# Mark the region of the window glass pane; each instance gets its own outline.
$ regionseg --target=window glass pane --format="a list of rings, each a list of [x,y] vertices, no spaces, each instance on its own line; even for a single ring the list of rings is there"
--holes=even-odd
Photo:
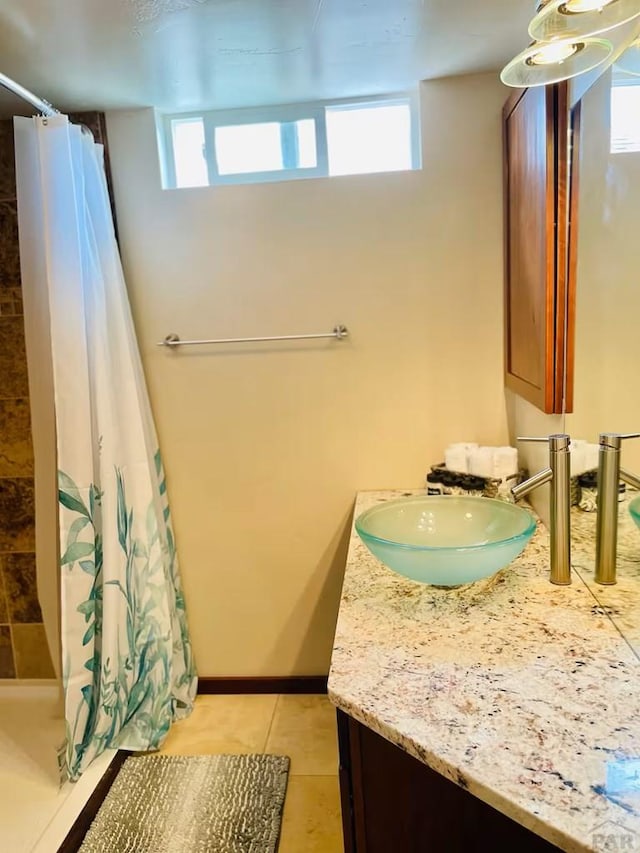
[[[326,113],[329,175],[338,175],[403,170],[412,169],[411,146],[411,117],[409,104],[379,105],[365,105],[344,108],[328,106]]]
[[[305,119],[292,122],[279,122],[257,123],[232,126],[220,126],[215,128],[215,141],[218,170],[221,175],[244,174],[259,172],[281,171],[285,169],[314,168],[317,164],[315,125],[315,119]]]
[[[205,155],[205,148],[204,125],[201,117],[182,119],[173,119],[171,123],[176,181],[176,187],[182,188],[208,185],[208,173]]]
[[[314,119],[305,119],[295,122],[298,142],[298,164],[299,168],[315,168],[317,164],[316,137],[316,128]]]
[[[280,122],[269,122],[231,126],[215,127],[215,144],[218,172],[222,175],[238,174],[256,172],[278,171],[284,169],[280,128]]]
[[[611,152],[616,153],[640,151],[640,84],[613,86],[611,90]]]
[[[281,139],[284,169],[314,168],[317,164],[315,129],[315,120],[311,119],[291,122],[285,122],[281,124]]]

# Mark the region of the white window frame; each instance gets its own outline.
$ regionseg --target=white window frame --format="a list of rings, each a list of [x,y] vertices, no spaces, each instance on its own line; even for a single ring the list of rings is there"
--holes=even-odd
[[[327,139],[325,115],[327,109],[354,109],[369,105],[389,106],[398,105],[408,105],[410,109],[411,125],[411,170],[421,169],[420,123],[419,100],[417,91],[391,94],[299,104],[293,104],[243,109],[203,111],[165,114],[162,118],[166,163],[166,177],[168,188],[187,189],[176,186],[176,175],[172,124],[173,120],[198,118],[203,120],[205,143],[205,157],[207,164],[208,186],[272,182],[322,177],[329,177]],[[311,118],[315,121],[317,166],[224,175],[219,174],[215,154],[215,129],[221,127],[270,122],[289,123]],[[369,175],[386,173],[353,173]]]

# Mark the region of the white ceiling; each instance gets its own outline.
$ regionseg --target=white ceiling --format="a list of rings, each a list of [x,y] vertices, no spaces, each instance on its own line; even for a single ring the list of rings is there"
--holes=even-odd
[[[391,92],[411,87],[420,79],[498,69],[527,43],[526,26],[533,13],[534,0],[269,0],[19,0],[0,0],[0,70],[63,110],[149,106],[178,111],[205,107],[227,108]],[[1,94],[0,109],[5,115],[18,109],[18,100]]]

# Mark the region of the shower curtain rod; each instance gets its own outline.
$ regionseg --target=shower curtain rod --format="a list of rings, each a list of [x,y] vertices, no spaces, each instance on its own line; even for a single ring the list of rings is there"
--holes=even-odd
[[[59,113],[49,102],[38,97],[30,91],[2,73],[0,73],[0,86],[2,86],[28,102],[37,109],[43,116],[52,116]]]

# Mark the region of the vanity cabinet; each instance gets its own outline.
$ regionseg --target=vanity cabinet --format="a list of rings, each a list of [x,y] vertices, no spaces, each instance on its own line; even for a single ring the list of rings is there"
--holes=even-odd
[[[568,284],[567,251],[569,206],[568,89],[566,84],[516,91],[506,103],[503,112],[504,167],[505,337],[505,385],[546,413],[560,413],[566,410],[564,393],[567,380],[566,338],[571,301]]]
[[[337,710],[340,757],[340,781],[345,853],[484,853],[488,850],[513,850],[519,853],[548,853],[559,849],[481,801],[466,790],[462,778],[460,785],[455,784],[344,713]]]

